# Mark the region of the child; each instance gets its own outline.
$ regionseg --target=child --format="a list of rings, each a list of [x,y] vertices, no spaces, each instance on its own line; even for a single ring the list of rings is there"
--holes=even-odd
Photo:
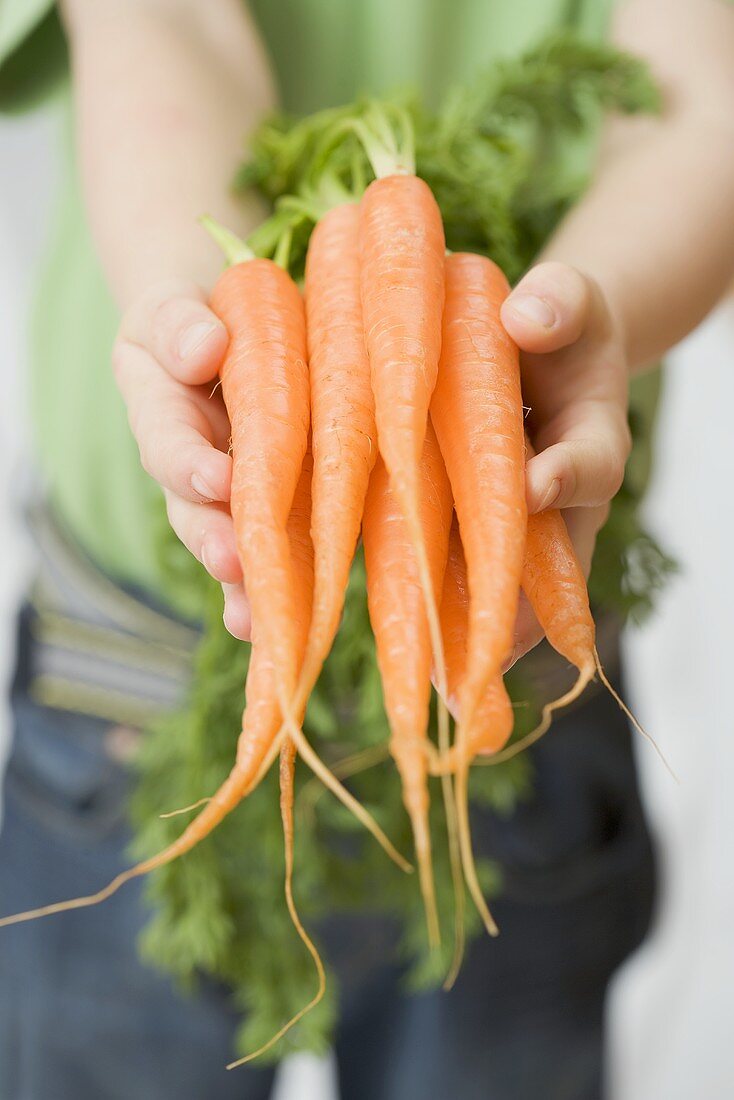
[[[208,398],[226,345],[226,333],[205,303],[221,259],[195,221],[206,210],[245,236],[262,215],[256,204],[233,199],[228,188],[245,136],[277,100],[300,112],[413,81],[434,99],[447,84],[561,26],[604,35],[648,59],[665,92],[666,111],[657,119],[610,125],[592,186],[505,303],[502,320],[523,351],[523,393],[533,409],[536,456],[527,466],[530,510],[562,507],[584,566],[622,477],[629,446],[626,411],[629,374],[653,362],[700,320],[722,294],[734,264],[734,146],[729,107],[734,98],[734,12],[721,0],[629,0],[614,7],[603,0],[535,0],[356,2],[257,0],[249,14],[239,0],[65,0],[58,15],[50,0],[7,2],[0,44],[0,97],[15,107],[54,84],[74,127],[76,159],[68,174],[35,331],[35,414],[48,502],[37,518],[45,575],[23,620],[14,702],[15,743],[6,786],[6,819],[0,849],[0,891],[4,912],[83,892],[109,879],[124,858],[124,728],[137,727],[172,702],[186,673],[197,607],[160,565],[156,551],[157,493],[137,461],[164,490],[169,518],[180,539],[225,588],[225,623],[237,637],[248,637],[249,616],[227,508],[230,469],[224,408]],[[442,1096],[592,1100],[601,1094],[602,1005],[609,975],[644,934],[650,907],[652,866],[623,719],[603,695],[563,720],[568,734],[538,750],[536,800],[508,826],[507,853],[531,844],[533,871],[505,884],[501,941],[479,943],[452,996],[401,997],[392,970],[377,966],[346,989],[337,1049],[342,1093],[349,1100]],[[134,958],[134,933],[144,917],[134,884],[104,914],[93,911],[4,931],[0,947],[0,1095],[82,1100],[104,1097],[267,1097],[271,1072],[219,1073],[230,1052],[234,1017],[218,989],[184,1000]],[[126,663],[120,638],[133,634],[146,649],[145,672]],[[517,637],[516,658],[539,640],[527,623]],[[129,416],[131,435],[108,366],[117,321],[112,364]],[[98,639],[92,656],[79,646],[80,624]],[[60,641],[44,628],[52,615],[67,628]],[[161,656],[173,647],[183,654],[173,671]]]

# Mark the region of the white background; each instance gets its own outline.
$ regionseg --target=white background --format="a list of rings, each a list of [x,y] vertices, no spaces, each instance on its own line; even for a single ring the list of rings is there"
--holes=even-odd
[[[682,564],[682,573],[665,595],[653,623],[626,640],[629,692],[639,716],[657,736],[682,780],[677,788],[645,746],[638,748],[646,799],[663,858],[663,882],[659,917],[654,935],[616,981],[609,1015],[614,1100],[725,1100],[734,1095],[734,1047],[729,1036],[734,984],[734,891],[730,853],[734,836],[734,734],[730,626],[734,611],[734,508],[734,465],[729,433],[734,399],[734,302],[724,306],[672,356],[658,440],[659,462],[647,509],[653,529]],[[15,514],[15,504],[29,452],[25,389],[25,327],[31,281],[48,226],[56,176],[52,121],[46,113],[15,120],[0,120],[0,618],[0,681],[6,682],[12,659],[12,618],[30,563]],[[335,1096],[331,1066],[300,1058],[282,1072],[276,1100],[329,1100]],[[5,710],[0,723],[0,752],[8,740]]]

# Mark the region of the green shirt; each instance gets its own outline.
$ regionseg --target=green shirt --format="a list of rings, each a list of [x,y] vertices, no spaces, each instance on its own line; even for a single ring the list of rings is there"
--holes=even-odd
[[[158,555],[161,492],[143,472],[110,367],[110,353],[118,318],[97,260],[87,224],[72,152],[69,82],[65,43],[53,0],[0,0],[0,110],[18,110],[53,94],[59,99],[65,149],[64,174],[55,223],[33,312],[31,333],[32,405],[38,460],[52,505],[80,546],[105,570],[120,581],[147,588],[180,613],[196,615],[189,593],[166,572]],[[596,38],[604,34],[611,0],[261,0],[250,3],[271,54],[285,107],[300,113],[348,101],[361,92],[379,93],[402,86],[417,86],[430,104],[452,83],[469,78],[492,59],[524,50],[553,29],[570,28]]]

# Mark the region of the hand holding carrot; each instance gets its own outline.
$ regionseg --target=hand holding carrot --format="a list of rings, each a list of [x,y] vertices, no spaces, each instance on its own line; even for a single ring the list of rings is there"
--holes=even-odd
[[[212,394],[228,343],[227,330],[206,304],[206,291],[191,282],[165,282],[154,286],[124,314],[114,349],[112,362],[145,470],[162,486],[166,499],[168,515],[176,534],[215,579],[222,583],[225,595],[225,622],[231,633],[243,639],[249,638],[250,618],[228,505],[232,464],[228,453],[230,428],[219,389]]]
[[[597,533],[607,518],[610,501],[620,487],[631,443],[627,420],[628,368],[621,330],[595,281],[569,265],[545,261],[527,273],[502,306],[502,322],[521,350],[523,398],[529,409],[526,428],[538,453],[528,461],[526,479],[528,508],[531,515],[552,508],[562,509],[579,560],[588,576]],[[539,642],[543,635],[526,601],[522,601],[516,623],[513,662]]]

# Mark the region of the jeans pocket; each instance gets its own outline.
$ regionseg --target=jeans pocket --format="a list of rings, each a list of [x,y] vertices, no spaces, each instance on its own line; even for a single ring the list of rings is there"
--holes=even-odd
[[[25,694],[15,694],[12,701],[14,738],[6,776],[7,789],[25,812],[47,827],[74,837],[89,840],[109,835],[125,820],[129,779],[127,771],[109,755],[105,746],[112,724],[94,717],[52,709],[36,703]]]
[[[506,894],[519,900],[558,902],[593,892],[632,875],[650,859],[650,843],[638,789],[629,729],[621,711],[606,693],[597,692],[575,711],[558,717],[548,738],[533,750],[533,796],[520,804],[508,820],[489,815],[478,822],[477,836],[480,849],[500,862]]]

